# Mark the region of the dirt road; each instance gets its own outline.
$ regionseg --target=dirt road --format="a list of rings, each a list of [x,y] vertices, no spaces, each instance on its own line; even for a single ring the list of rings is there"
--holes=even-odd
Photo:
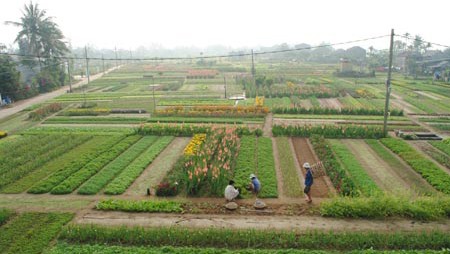
[[[65,94],[69,87],[70,86],[64,86],[57,90],[47,93],[36,96],[35,97],[19,101],[12,104],[10,108],[4,108],[0,110],[0,119],[2,119],[19,112],[28,107],[35,104],[41,103],[61,95]],[[108,70],[104,73],[97,74],[90,77],[90,81],[97,79],[110,72],[116,69],[115,67]],[[85,78],[79,82],[72,85],[72,89],[82,85],[87,84],[87,78]]]

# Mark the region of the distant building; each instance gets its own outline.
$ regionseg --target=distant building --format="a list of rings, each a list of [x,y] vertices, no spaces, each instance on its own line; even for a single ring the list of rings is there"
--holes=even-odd
[[[189,70],[187,76],[188,79],[212,79],[216,77],[218,73],[216,70],[211,70],[203,69],[205,70],[200,70],[194,69],[196,70]]]
[[[351,61],[347,58],[341,58],[340,61],[341,66],[340,71],[341,73],[346,72],[351,72],[353,69]]]

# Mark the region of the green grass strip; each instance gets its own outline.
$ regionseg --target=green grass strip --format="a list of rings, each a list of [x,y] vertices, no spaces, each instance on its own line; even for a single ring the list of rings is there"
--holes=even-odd
[[[92,136],[78,135],[77,134],[76,138],[69,140],[62,149],[56,149],[62,154],[55,159],[50,161],[19,180],[12,183],[2,189],[1,193],[21,193],[25,191],[29,188],[34,184],[57,170],[69,160],[73,159],[74,156],[79,157],[79,149],[76,149],[84,143],[93,138]]]
[[[427,232],[397,232],[393,233],[387,232],[330,232],[308,231],[304,232],[290,231],[260,230],[249,229],[245,230],[208,228],[200,229],[189,229],[177,227],[152,228],[132,227],[108,227],[92,225],[68,225],[61,233],[59,238],[70,243],[79,244],[98,244],[152,246],[156,247],[169,246],[186,246],[202,248],[212,247],[237,249],[246,248],[271,249],[306,249],[329,250],[366,250],[372,248],[376,250],[440,250],[450,247],[450,233],[437,231]]]
[[[390,217],[402,217],[410,219],[425,220],[425,221],[432,220],[444,219],[450,216],[450,198],[446,197],[421,197],[416,199],[412,199],[408,196],[388,195],[381,195],[370,197],[360,197],[356,198],[342,197],[336,198],[322,202],[320,205],[320,211],[322,216],[344,218],[355,218],[382,219]]]
[[[152,136],[146,136],[137,142],[113,161],[106,166],[98,173],[92,177],[81,186],[78,191],[78,194],[91,195],[98,193],[102,189],[124,169],[138,157],[142,153],[151,145],[152,145],[158,137]]]
[[[96,206],[96,210],[116,211],[135,212],[152,212],[175,213],[182,213],[183,211],[181,202],[161,200],[160,201],[146,200],[141,200],[137,201],[133,200],[117,200],[109,199],[111,200],[106,200],[98,202]]]
[[[274,198],[278,197],[277,186],[277,178],[275,168],[275,164],[274,160],[272,142],[271,138],[263,137],[259,137],[257,145],[257,160],[258,166],[256,174],[261,182],[262,187],[260,193],[257,197],[266,198]]]
[[[412,147],[406,142],[402,140],[393,138],[385,138],[380,140],[383,144],[397,154],[404,160],[428,182],[435,188],[440,191],[446,194],[450,194],[450,175],[446,172],[445,172],[440,168],[433,162],[426,158]]]
[[[249,178],[250,174],[256,172],[256,152],[255,154],[256,146],[256,136],[242,136],[240,142],[240,146],[239,153],[237,157],[236,167],[234,171],[234,181],[236,182],[235,186],[241,189],[241,197],[248,197],[250,194],[245,188],[250,182]]]
[[[288,197],[302,197],[303,194],[300,181],[298,175],[299,173],[295,165],[295,159],[293,156],[289,142],[289,139],[285,137],[276,138],[276,142],[278,150],[281,170],[283,182],[283,193]]]
[[[110,150],[106,151],[96,158],[87,164],[81,169],[73,174],[61,183],[51,190],[51,194],[67,194],[72,192],[91,177],[102,169],[106,165],[129,148],[132,145],[139,140],[142,136],[128,136],[112,147]]]
[[[163,136],[155,142],[129,165],[112,181],[106,186],[104,193],[111,195],[116,195],[124,193],[126,190],[145,169],[149,165],[151,164],[153,160],[157,157],[162,150],[173,141],[174,137],[170,136]]]
[[[330,140],[330,142],[332,149],[339,159],[339,160],[344,168],[352,177],[353,181],[357,188],[362,194],[366,196],[370,196],[382,191],[380,189],[367,173],[355,157],[349,150],[345,145],[338,140]]]
[[[100,244],[92,245],[84,244],[82,245],[70,244],[63,242],[59,242],[48,254],[64,254],[68,253],[87,254],[95,253],[110,254],[115,254],[119,253],[124,254],[159,254],[163,253],[180,254],[190,254],[194,253],[199,254],[233,254],[237,253],[242,254],[332,254],[343,253],[341,252],[334,251],[312,250],[306,249],[302,250],[296,249],[277,249],[273,250],[267,249],[243,249],[235,250],[220,248],[203,248],[181,247],[172,247],[168,246],[162,247],[149,247],[110,245],[104,245]],[[436,251],[436,250],[392,251],[359,250],[355,251],[348,251],[345,253],[356,254],[441,254],[448,253],[447,250]]]
[[[100,136],[92,138],[92,140],[83,145],[80,152],[76,158],[71,161],[66,161],[65,163],[61,164],[59,169],[48,177],[38,182],[34,185],[27,191],[28,193],[39,194],[50,192],[52,189],[70,176],[79,170],[84,166],[104,152],[108,150],[115,144],[126,137],[124,136]]]
[[[71,220],[73,216],[72,214],[60,213],[24,213],[3,226],[0,231],[0,253],[25,253],[29,254],[38,253],[42,253],[45,248],[49,245],[50,241],[56,237],[62,226]]]

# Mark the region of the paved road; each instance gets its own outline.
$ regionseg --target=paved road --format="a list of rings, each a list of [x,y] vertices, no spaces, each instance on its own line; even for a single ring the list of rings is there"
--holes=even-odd
[[[28,107],[35,104],[41,103],[66,93],[70,86],[67,85],[57,90],[47,93],[43,94],[27,99],[16,102],[9,106],[12,107],[0,109],[0,119],[2,119],[12,115],[19,112]],[[87,84],[87,78],[85,78],[71,86],[75,88],[82,85]],[[104,73],[100,73],[90,77],[90,82],[103,76]],[[116,69],[116,67],[106,70],[105,74],[110,72]]]

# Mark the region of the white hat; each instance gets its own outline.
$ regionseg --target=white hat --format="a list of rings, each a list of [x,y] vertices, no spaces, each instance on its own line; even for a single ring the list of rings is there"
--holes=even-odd
[[[303,165],[304,168],[311,168],[309,163],[307,162],[306,161]]]
[[[256,177],[253,173],[250,175],[250,179],[256,178]]]

